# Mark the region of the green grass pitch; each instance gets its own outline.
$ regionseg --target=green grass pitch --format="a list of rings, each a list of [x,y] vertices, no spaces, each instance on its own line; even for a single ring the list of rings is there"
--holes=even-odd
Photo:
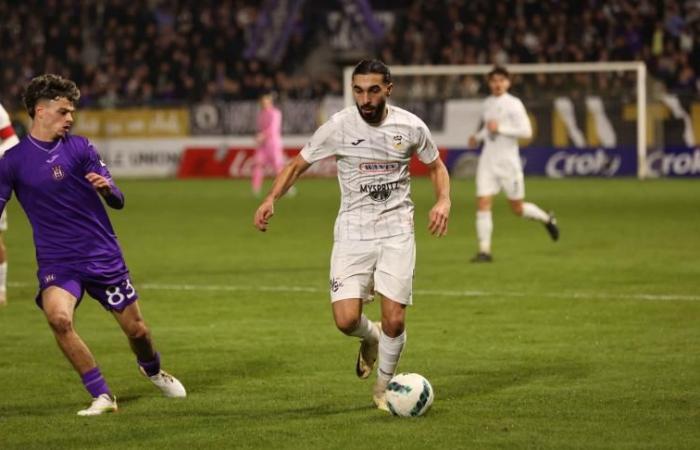
[[[541,225],[511,216],[503,197],[496,198],[493,265],[468,264],[475,250],[473,182],[453,182],[453,207],[449,235],[437,240],[425,231],[433,194],[428,179],[413,180],[418,254],[413,307],[408,311],[408,341],[399,369],[424,374],[433,384],[437,397],[428,415],[417,419],[393,418],[371,407],[371,381],[358,381],[353,372],[358,343],[334,329],[326,288],[333,223],[339,202],[336,180],[301,180],[297,197],[280,200],[268,233],[255,232],[251,220],[258,201],[251,197],[248,181],[121,181],[127,199],[126,210],[110,212],[165,368],[181,378],[190,394],[184,401],[164,399],[136,370],[135,361],[113,318],[87,297],[77,312],[77,329],[89,345],[119,401],[119,413],[93,418],[78,418],[74,413],[90,402],[77,377],[58,350],[40,311],[34,307],[35,265],[30,229],[15,200],[9,206],[10,304],[0,311],[0,449],[90,448],[311,448],[334,449],[363,448],[525,448],[700,449],[700,182],[689,180],[527,180],[528,199],[557,212],[562,230],[561,242],[552,243]],[[379,314],[375,303],[366,310],[373,319]]]

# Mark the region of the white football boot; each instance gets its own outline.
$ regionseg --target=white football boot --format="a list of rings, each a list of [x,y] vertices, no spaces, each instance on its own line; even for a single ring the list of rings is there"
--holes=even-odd
[[[391,377],[383,376],[381,372],[379,372],[377,378],[373,387],[373,402],[377,408],[383,411],[390,412],[386,402],[385,392]]]
[[[104,413],[116,412],[118,408],[117,406],[116,397],[111,397],[105,393],[93,399],[92,404],[88,408],[78,411],[77,414],[79,416],[93,416],[100,415]]]
[[[176,398],[182,398],[186,397],[186,392],[185,388],[181,382],[171,375],[163,370],[162,370],[157,374],[153,376],[148,376],[142,368],[140,368],[141,373],[145,376],[157,387],[158,387],[165,397]]]

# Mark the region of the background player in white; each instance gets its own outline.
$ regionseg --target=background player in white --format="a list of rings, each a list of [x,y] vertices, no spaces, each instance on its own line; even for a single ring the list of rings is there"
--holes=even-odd
[[[0,216],[0,307],[7,303],[6,287],[7,269],[8,265],[7,262],[6,249],[4,243],[3,234],[7,229],[7,214],[5,210]],[[8,113],[0,103],[0,158],[6,150],[17,144],[19,140],[14,131]]]
[[[415,246],[413,220],[414,207],[410,197],[409,161],[414,154],[427,165],[437,199],[429,214],[429,230],[433,235],[442,236],[446,233],[451,204],[449,196],[449,176],[427,127],[419,118],[405,110],[385,104],[392,91],[391,75],[386,65],[376,60],[363,60],[354,68],[352,86],[356,106],[346,108],[335,115],[317,130],[298,156],[290,162],[276,179],[271,191],[256,211],[254,223],[259,230],[265,231],[274,212],[274,204],[314,162],[335,155],[341,192],[341,206],[336,220],[330,274],[330,292],[334,319],[338,329],[347,335],[361,338],[361,344],[356,367],[358,378],[369,378],[378,355],[378,374],[373,390],[373,400],[378,408],[387,410],[384,394],[388,382],[394,374],[406,339],[405,326],[405,308],[412,303],[412,282],[415,263]],[[372,322],[362,313],[363,301],[370,300],[376,291],[381,299],[381,325]]]
[[[552,240],[556,241],[559,236],[559,230],[553,213],[547,213],[532,203],[524,202],[525,193],[523,172],[519,152],[518,139],[526,139],[532,136],[531,124],[522,101],[508,92],[511,84],[509,73],[505,68],[496,66],[488,73],[488,82],[491,95],[484,101],[482,118],[484,126],[469,138],[469,147],[476,147],[479,142],[485,142],[478,163],[476,178],[477,196],[477,206],[476,225],[479,249],[472,262],[492,262],[491,241],[493,226],[491,209],[493,196],[503,190],[508,198],[512,211],[518,216],[543,222]]]

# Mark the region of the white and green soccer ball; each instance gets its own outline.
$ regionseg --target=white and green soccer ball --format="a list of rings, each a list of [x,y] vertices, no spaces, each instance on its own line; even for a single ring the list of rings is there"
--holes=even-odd
[[[416,373],[401,373],[393,377],[388,384],[385,394],[387,405],[393,415],[405,417],[415,417],[424,414],[430,407],[434,399],[434,392],[432,386],[426,378]]]

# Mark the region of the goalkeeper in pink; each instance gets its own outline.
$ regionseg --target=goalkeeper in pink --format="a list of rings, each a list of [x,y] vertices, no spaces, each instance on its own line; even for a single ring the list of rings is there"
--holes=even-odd
[[[255,196],[259,196],[261,191],[264,175],[265,168],[270,167],[274,168],[275,174],[279,174],[283,168],[284,162],[281,133],[282,113],[273,103],[273,95],[270,93],[265,93],[260,98],[260,110],[257,117],[257,129],[256,140],[257,146],[254,158],[254,164],[252,174],[252,191]]]

